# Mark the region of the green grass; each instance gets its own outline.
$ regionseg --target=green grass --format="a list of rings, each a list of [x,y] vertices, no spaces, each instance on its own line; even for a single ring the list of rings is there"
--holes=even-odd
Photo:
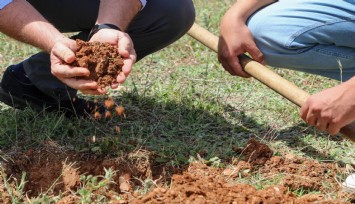
[[[245,79],[233,77],[223,70],[218,62],[216,54],[187,35],[166,48],[145,58],[136,64],[130,78],[124,85],[126,89],[118,93],[112,92],[116,100],[126,108],[126,117],[104,121],[67,119],[60,115],[45,112],[36,113],[31,110],[19,111],[0,103],[0,148],[5,155],[21,150],[38,147],[48,140],[52,140],[62,146],[79,151],[88,151],[116,156],[122,156],[138,149],[144,149],[154,154],[155,162],[175,166],[182,166],[189,163],[189,158],[203,155],[204,159],[214,162],[216,158],[223,162],[232,161],[236,156],[233,147],[243,146],[249,138],[256,136],[275,150],[276,154],[292,153],[323,161],[331,161],[354,164],[354,146],[350,141],[339,140],[339,137],[331,137],[325,133],[321,133],[306,125],[299,117],[299,108],[259,82],[253,79]],[[197,23],[218,35],[218,24],[221,17],[233,0],[216,1],[194,0],[197,11]],[[39,50],[14,41],[0,34],[0,61],[2,65],[1,72],[9,65],[20,61]],[[281,69],[272,69],[307,92],[313,93],[339,83],[322,77]],[[116,125],[122,129],[119,135],[115,130]],[[92,143],[91,139],[94,135],[99,142]],[[267,181],[262,182],[273,184],[273,180]],[[300,189],[299,194],[304,193]]]

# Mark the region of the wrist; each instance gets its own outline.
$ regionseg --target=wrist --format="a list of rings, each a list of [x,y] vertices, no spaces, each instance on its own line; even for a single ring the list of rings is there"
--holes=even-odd
[[[51,53],[54,46],[58,43],[62,43],[69,46],[70,45],[70,41],[73,41],[62,34],[52,38],[51,42],[48,43],[48,46],[46,50],[44,51],[48,51],[46,52]]]
[[[96,22],[97,24],[101,24],[106,23],[113,24],[119,26],[122,31],[125,31],[132,20],[139,12],[142,8],[142,6],[140,0],[101,0],[100,3],[99,13]]]
[[[122,31],[120,27],[116,25],[107,23],[103,23],[101,24],[95,24],[93,28],[91,30],[88,37],[88,40],[90,40],[94,34],[96,34],[99,30],[104,29],[113,29],[115,30]]]

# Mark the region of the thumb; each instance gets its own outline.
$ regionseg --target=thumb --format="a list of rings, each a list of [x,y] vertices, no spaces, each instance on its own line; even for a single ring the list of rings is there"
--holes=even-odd
[[[73,47],[73,45],[69,46],[63,43],[59,42],[57,43],[56,43],[52,50],[52,53],[65,62],[69,64],[73,62],[75,59],[75,55]],[[72,48],[70,48],[71,46]]]
[[[254,60],[260,63],[265,64],[264,60],[264,56],[263,54],[258,48],[254,42],[252,44],[248,46],[246,50],[251,56]]]
[[[127,36],[126,35],[122,37],[119,40],[119,52],[122,57],[127,58],[130,56],[130,53],[133,48],[133,44],[131,39]]]

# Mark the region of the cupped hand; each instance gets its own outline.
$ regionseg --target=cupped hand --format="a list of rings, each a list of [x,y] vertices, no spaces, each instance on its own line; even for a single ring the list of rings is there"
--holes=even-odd
[[[352,79],[342,84],[325,90],[313,95],[309,97],[305,103],[301,108],[300,114],[302,119],[310,125],[315,126],[318,130],[323,131],[327,130],[329,134],[337,134],[340,130],[343,127],[355,120],[355,78]]]
[[[236,18],[228,13],[226,13],[221,22],[220,29],[220,34],[218,46],[218,59],[226,71],[228,71],[231,75],[235,75],[243,77],[250,77],[250,75],[244,71],[239,61],[238,56],[246,52],[250,54],[253,59],[259,62],[264,64],[264,60],[263,55],[256,45],[253,38],[252,34],[249,29],[246,25],[244,21],[236,19]]]
[[[124,64],[122,68],[122,72],[117,76],[117,83],[112,84],[110,88],[117,88],[119,84],[123,83],[127,78],[130,73],[131,73],[133,65],[136,61],[137,56],[134,47],[133,42],[129,35],[125,32],[119,31],[112,29],[101,29],[95,34],[93,36],[89,41],[107,42],[118,46],[119,53],[123,59]]]
[[[106,93],[104,89],[98,89],[98,85],[95,81],[80,79],[77,77],[89,76],[90,72],[87,68],[69,66],[75,59],[76,41],[69,39],[63,39],[56,42],[52,48],[50,53],[51,69],[51,73],[55,76],[65,84],[72,88],[80,91],[85,94],[93,94],[97,95]]]

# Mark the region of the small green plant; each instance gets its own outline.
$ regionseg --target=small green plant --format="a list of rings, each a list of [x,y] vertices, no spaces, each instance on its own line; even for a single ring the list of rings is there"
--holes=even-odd
[[[309,190],[303,188],[300,188],[296,189],[292,191],[290,191],[298,197],[300,197],[304,195],[311,194],[321,194],[319,191],[315,191]]]
[[[25,197],[24,191],[26,180],[26,172],[22,172],[22,175],[20,181],[19,181],[15,178],[10,176],[8,179],[7,176],[3,169],[1,167],[1,173],[4,186],[4,187],[10,198],[11,202],[11,203],[15,204],[22,203]],[[13,184],[10,182],[11,180],[15,182]],[[2,196],[0,192],[0,194],[3,199],[3,194]]]
[[[142,195],[144,195],[148,193],[153,189],[157,187],[158,187],[157,182],[157,180],[153,180],[152,178],[146,178],[145,180],[137,179],[140,181],[141,185],[141,187],[137,189],[136,188],[136,192],[138,192]]]
[[[98,191],[102,192],[106,192],[109,188],[110,184],[114,184],[113,178],[116,174],[111,168],[107,169],[105,167],[104,172],[105,170],[105,175],[103,176],[81,175],[80,177],[82,184],[82,188],[78,189],[77,194],[81,199],[81,203],[104,202],[106,199],[105,195],[98,193]]]

